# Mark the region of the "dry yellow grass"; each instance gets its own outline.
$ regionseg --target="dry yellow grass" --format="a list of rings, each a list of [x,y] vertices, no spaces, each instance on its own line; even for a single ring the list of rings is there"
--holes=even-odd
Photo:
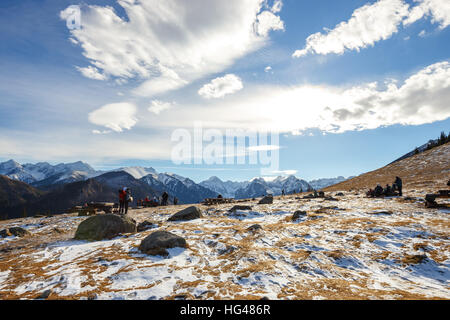
[[[449,178],[450,162],[450,143],[446,144],[424,152],[414,156],[386,166],[382,168],[366,173],[354,178],[337,184],[324,189],[326,191],[363,190],[367,190],[375,187],[378,182],[383,186],[387,184],[392,185],[397,175],[403,179],[403,188],[436,191],[436,189],[445,189]]]

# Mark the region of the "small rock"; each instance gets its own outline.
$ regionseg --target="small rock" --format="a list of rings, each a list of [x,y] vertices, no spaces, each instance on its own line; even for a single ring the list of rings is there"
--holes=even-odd
[[[234,212],[238,210],[252,210],[252,207],[250,206],[240,205],[237,205],[233,206],[230,210],[229,208],[228,212]]]
[[[43,292],[37,297],[34,299],[47,299],[50,295],[52,292],[53,291],[49,289],[47,290],[46,290]]]
[[[292,215],[292,220],[296,220],[302,217],[303,217],[307,216],[307,212],[305,211],[299,211],[301,210],[294,212],[293,217]]]
[[[340,192],[335,195],[336,196],[344,196],[344,193]]]
[[[260,230],[262,230],[262,227],[258,224],[254,224],[256,225],[253,225],[247,228],[248,231],[250,231],[254,232]]]
[[[234,252],[237,248],[233,246],[228,246],[228,245],[223,248],[218,250],[218,254],[221,255],[222,255]]]
[[[391,215],[394,213],[391,211],[372,211],[374,212],[370,212],[369,214],[380,215]]]
[[[142,232],[150,229],[157,228],[158,228],[158,225],[153,223],[149,221],[142,221],[137,227],[137,232]]]
[[[0,237],[6,238],[4,237],[12,236],[23,237],[27,235],[30,235],[30,232],[20,227],[10,227],[12,228],[7,228],[0,231]]]
[[[269,195],[264,197],[257,203],[260,204],[272,204],[273,202],[273,196],[271,195]]]
[[[166,256],[170,253],[165,249],[171,248],[178,247],[186,248],[187,244],[185,239],[169,232],[165,231],[156,231],[151,234],[144,239],[139,246],[139,250],[144,253],[151,255],[161,255]]]
[[[181,221],[192,220],[203,217],[201,211],[198,207],[192,206],[178,212],[169,218],[168,221]]]

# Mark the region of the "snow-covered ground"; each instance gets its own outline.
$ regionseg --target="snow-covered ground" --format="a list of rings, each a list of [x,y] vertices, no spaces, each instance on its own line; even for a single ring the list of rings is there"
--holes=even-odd
[[[0,229],[10,226],[22,226],[32,233],[30,237],[0,239],[0,299],[33,298],[50,289],[50,298],[88,299],[258,299],[265,296],[271,299],[450,299],[450,236],[449,209],[426,209],[422,202],[400,198],[370,199],[348,192],[338,201],[326,201],[322,199],[300,200],[293,196],[277,197],[272,205],[256,205],[257,201],[241,203],[252,206],[252,211],[237,211],[234,215],[227,212],[234,204],[204,207],[204,218],[186,222],[167,222],[168,217],[186,206],[134,210],[129,214],[138,222],[148,220],[160,224],[159,228],[98,242],[76,241],[72,239],[78,224],[86,218],[67,215],[44,218],[29,218],[0,223]],[[151,256],[140,253],[137,248],[142,239],[156,230],[166,230],[185,238],[189,247],[169,249],[169,257]],[[296,210],[304,210],[308,214],[295,222],[291,218]],[[249,232],[248,227],[258,223],[263,230]],[[407,195],[422,196],[406,190]]]

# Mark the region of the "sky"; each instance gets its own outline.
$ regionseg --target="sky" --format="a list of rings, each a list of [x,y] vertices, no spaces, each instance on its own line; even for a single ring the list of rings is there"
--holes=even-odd
[[[254,177],[292,174],[308,180],[331,177],[356,175],[379,168],[450,129],[450,2],[446,0],[310,1],[290,0],[169,0],[165,1],[47,0],[1,0],[0,8],[0,161],[12,159],[22,163],[44,161],[55,163],[83,160],[99,170],[125,166],[150,166],[162,172],[173,172],[200,181],[214,175],[225,180],[246,180]],[[241,153],[229,153],[227,137],[255,135],[260,138],[252,148],[249,137]],[[197,148],[194,130],[202,127],[202,150]],[[174,151],[180,149],[184,163],[175,160]],[[208,161],[208,150],[213,152],[215,162]],[[267,132],[278,139],[262,139]],[[272,167],[263,161],[264,157],[271,159]],[[256,162],[249,161],[256,154]]]

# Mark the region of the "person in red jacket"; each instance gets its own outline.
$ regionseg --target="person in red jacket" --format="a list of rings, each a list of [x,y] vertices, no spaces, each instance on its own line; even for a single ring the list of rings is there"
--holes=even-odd
[[[121,190],[119,190],[119,214],[121,214],[125,213],[125,209],[126,195],[126,189],[125,187]]]

